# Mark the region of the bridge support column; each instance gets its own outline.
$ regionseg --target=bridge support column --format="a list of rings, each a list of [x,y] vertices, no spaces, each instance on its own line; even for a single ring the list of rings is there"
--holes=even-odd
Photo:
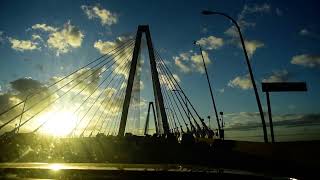
[[[158,71],[157,71],[155,58],[153,46],[149,29],[149,26],[145,25],[140,25],[137,32],[133,54],[132,59],[126,91],[125,97],[123,105],[121,119],[118,134],[118,136],[124,136],[127,119],[130,102],[133,85],[134,77],[135,76],[137,63],[140,51],[141,41],[143,31],[146,35],[147,44],[148,48],[151,70],[153,85],[153,89],[155,98],[155,102],[158,103],[160,112],[161,118],[157,117],[159,121],[161,119],[163,127],[164,134],[169,134],[170,132],[169,126],[165,110],[159,79]]]

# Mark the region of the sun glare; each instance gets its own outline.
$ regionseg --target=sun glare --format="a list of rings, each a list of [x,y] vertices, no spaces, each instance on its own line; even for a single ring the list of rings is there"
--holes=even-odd
[[[42,132],[44,132],[44,133],[56,136],[65,136],[69,134],[72,130],[75,127],[77,118],[76,117],[72,112],[65,111],[61,111],[59,112],[49,112],[47,113],[42,116],[41,117],[39,121],[42,122],[48,121],[42,128]]]
[[[58,171],[63,168],[63,165],[59,164],[51,164],[49,167],[50,169],[54,171]]]

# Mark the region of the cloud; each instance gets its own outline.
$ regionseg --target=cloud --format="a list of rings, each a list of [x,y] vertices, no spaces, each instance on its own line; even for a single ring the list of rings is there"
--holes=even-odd
[[[264,3],[265,4],[257,4],[250,6],[245,4],[240,14],[238,15],[237,22],[238,23],[240,27],[242,32],[243,32],[249,27],[254,27],[256,24],[257,23],[249,22],[245,20],[248,15],[253,15],[259,13],[261,14],[270,12],[271,8],[272,7],[268,4]],[[234,38],[238,37],[238,33],[236,28],[235,26],[231,26],[224,32],[225,34],[230,36]]]
[[[4,36],[4,32],[2,31],[0,31],[0,44],[4,42],[5,38]]]
[[[40,34],[34,34],[32,35],[32,39],[33,41],[37,41],[43,43],[45,47],[49,47],[51,50],[55,51],[57,56],[61,54],[67,53],[72,51],[72,49],[81,47],[82,42],[84,37],[84,33],[77,27],[73,25],[72,25],[70,21],[66,22],[63,27],[55,27],[45,24],[36,24],[31,27],[31,30],[37,30],[44,31]]]
[[[225,88],[220,88],[222,89],[218,89],[219,94],[220,93],[224,93],[225,92]]]
[[[25,77],[27,78],[18,79],[14,81],[10,82],[10,84],[13,90],[20,92],[18,93],[23,93],[27,94],[40,89],[45,88],[40,82],[31,78]]]
[[[242,34],[248,27],[255,27],[256,23],[250,22],[248,22],[244,20],[238,20],[238,22],[237,22],[241,29]],[[232,26],[230,27],[223,33],[233,38],[235,38],[239,36],[239,33],[236,27],[234,26]]]
[[[244,33],[245,32],[247,28],[253,27],[257,26],[255,22],[248,22],[246,19],[248,15],[252,15],[269,13],[272,7],[268,4],[264,3],[265,4],[257,4],[250,6],[245,4],[240,14],[238,15],[237,22],[240,28],[242,33]],[[248,54],[251,58],[252,56],[257,49],[263,47],[264,43],[261,42],[256,40],[245,40],[246,49],[248,53]],[[228,28],[224,33],[225,34],[231,37],[232,37],[231,43],[237,45],[241,48],[242,48],[242,46],[238,41],[239,34],[237,28],[233,25]]]
[[[99,81],[102,77],[102,73],[103,73],[107,70],[103,67],[99,68],[85,68],[78,71],[72,75],[68,77],[65,81],[68,82],[72,81],[72,85],[76,85],[76,87],[71,90],[72,92],[76,93],[81,90],[82,90],[83,94],[88,95],[92,93],[98,87]],[[53,76],[52,78],[51,76],[50,82],[54,83],[58,81],[64,77],[57,76]],[[64,83],[58,83],[55,87],[59,88],[63,87]],[[64,88],[61,91],[65,92],[69,90],[65,88]]]
[[[248,73],[247,75],[243,76],[238,76],[234,78],[235,79],[229,81],[228,86],[234,88],[239,88],[245,90],[251,89],[252,87],[251,79],[250,78]]]
[[[241,113],[225,114],[225,118],[227,118],[229,123],[226,123],[226,130],[239,130],[244,131],[253,129],[260,128],[262,127],[261,122],[258,121],[259,117],[260,119],[260,114],[257,112],[239,112]],[[320,114],[314,113],[316,114],[287,114],[273,115],[273,125],[276,126],[287,126],[291,127],[311,125],[320,125]],[[265,116],[266,118],[266,113]],[[268,121],[267,124],[268,126]]]
[[[204,34],[208,33],[208,28],[206,27],[202,27],[201,29],[201,33],[205,33]]]
[[[118,91],[114,88],[112,88],[108,87],[105,91],[106,96],[110,98]]]
[[[180,70],[181,71],[184,73],[190,73],[192,71],[190,67],[187,65],[185,64],[188,63],[188,62],[190,58],[189,55],[190,57],[189,53],[180,53],[179,56],[175,56],[173,57],[175,64]]]
[[[210,37],[202,38],[196,42],[204,48],[208,50],[211,50],[221,48],[219,47],[223,46],[224,42],[222,38],[220,38],[213,36],[208,36]]]
[[[50,48],[56,51],[56,55],[58,56],[62,53],[65,53],[70,52],[72,48],[77,48],[81,46],[84,36],[83,32],[78,28],[72,25],[71,26],[70,20],[69,22],[65,24],[63,28],[54,32],[49,34],[49,37],[47,41],[49,48]]]
[[[115,52],[110,52],[114,49],[122,44],[126,42],[130,39],[132,39],[132,36],[130,35],[126,36],[123,36],[117,37],[115,41],[105,41],[99,40],[94,43],[94,48],[95,48],[102,54],[106,54],[111,55]],[[128,75],[127,71],[125,68],[121,68],[125,66],[125,67],[131,62],[132,50],[125,49],[119,54],[122,54],[115,57],[113,57],[113,59],[117,66],[114,72],[120,75],[122,75],[126,77],[127,79]],[[123,58],[126,58],[126,62],[125,64],[120,66],[123,62],[122,63]]]
[[[300,35],[305,36],[310,34],[309,30],[308,30],[305,28],[304,28],[300,30],[299,33]]]
[[[42,49],[38,46],[38,43],[30,41],[31,40],[20,40],[12,38],[9,38],[9,40],[11,44],[11,48],[17,51],[22,51],[20,52],[27,51],[38,50]]]
[[[250,40],[245,40],[245,43],[246,49],[248,53],[249,57],[252,57],[255,52],[258,48],[264,47],[264,43],[260,42],[261,41],[254,40],[248,41]],[[242,48],[242,45],[240,44],[239,43],[239,47]]]
[[[204,73],[204,69],[203,65],[202,58],[201,54],[193,53],[193,51],[189,51],[189,52],[180,53],[179,56],[174,56],[173,58],[175,62],[175,64],[179,69],[180,71],[184,73],[197,72]],[[202,51],[203,55],[206,65],[210,64],[211,62],[211,61],[207,52],[206,51]]]
[[[97,18],[100,19],[101,24],[105,26],[106,25],[111,26],[109,25],[116,24],[118,22],[118,18],[117,15],[111,12],[110,11],[97,6],[90,6],[82,5],[81,8],[85,13],[88,17],[89,19],[93,19]]]
[[[320,35],[317,33],[313,32],[306,28],[304,28],[299,31],[299,35],[315,39],[320,39]]]
[[[271,6],[271,5],[265,3],[263,4],[256,4],[252,6],[246,5],[244,5],[243,9],[239,16],[238,15],[239,19],[241,19],[245,18],[246,15],[258,13],[266,13],[270,12]]]
[[[43,40],[40,35],[34,34],[32,36],[32,40],[35,41],[40,40],[38,41],[43,41]]]
[[[111,41],[107,41],[103,42],[102,40],[99,40],[94,43],[94,48],[95,48],[102,54],[109,54],[110,51],[116,47],[116,43]]]
[[[24,113],[24,120],[30,117],[42,109],[42,107],[47,105],[54,97],[55,99],[55,94],[47,99],[43,98],[49,95],[50,91],[45,85],[40,82],[29,77],[21,78],[10,82],[10,88],[4,93],[0,95],[0,113],[7,109],[22,101],[31,93],[36,93],[31,97],[29,97],[25,107],[29,107],[33,105],[39,101],[39,99],[44,99],[41,103],[41,104],[33,106],[33,108]],[[0,125],[8,121],[22,112],[23,104],[15,107],[7,113],[3,114],[0,118]],[[5,131],[12,130],[15,124],[17,124],[18,119],[14,119],[8,126],[0,131]],[[29,128],[30,123],[28,123]]]
[[[59,29],[45,24],[36,24],[32,26],[32,29],[37,30],[41,30],[47,32],[55,32]]]
[[[262,80],[264,82],[284,82],[288,81],[289,77],[289,74],[287,70],[283,70],[279,71],[275,71],[268,77]]]
[[[191,60],[192,62],[191,66],[197,70],[198,72],[202,73],[206,72],[204,70],[202,56],[199,54],[195,54],[191,56]],[[203,57],[206,64],[207,65],[211,63],[211,61],[207,52],[206,51],[202,51]]]
[[[310,68],[320,67],[320,55],[300,54],[302,55],[297,55],[292,57],[291,64],[299,65],[302,66]]]
[[[175,82],[172,78],[172,77],[173,76],[174,80],[175,79],[177,83],[180,83],[181,81],[180,77],[176,74],[174,74],[172,76],[169,76],[164,74],[159,74],[159,80],[161,85],[162,85],[168,89],[172,90],[177,88],[173,85],[177,84]],[[173,81],[168,80],[170,79]]]
[[[111,41],[105,41],[99,40],[94,43],[94,48],[95,48],[102,54],[111,54],[110,51],[111,51],[123,43],[129,41],[127,40],[132,39],[132,36],[130,35],[126,36],[120,36],[115,39],[117,40]]]
[[[25,99],[28,94],[38,92],[33,96],[28,98],[26,105],[26,107],[30,107],[41,100],[40,103],[23,114],[23,122],[40,111],[41,111],[51,102],[55,102],[21,128],[21,132],[30,132],[40,125],[40,123],[45,121],[48,114],[58,112],[74,112],[82,103],[78,116],[82,117],[87,110],[91,107],[99,112],[94,117],[95,111],[89,111],[86,117],[79,126],[79,131],[82,131],[91,118],[93,118],[93,122],[97,121],[101,113],[103,120],[112,120],[121,113],[122,105],[124,96],[119,96],[118,91],[111,86],[106,88],[105,91],[99,88],[89,97],[89,93],[93,93],[93,89],[97,88],[97,83],[89,84],[90,80],[88,79],[82,82],[78,79],[61,89],[55,93],[52,91],[62,87],[66,83],[84,73],[91,73],[94,69],[88,68],[75,74],[49,88],[48,85],[62,78],[63,77],[54,77],[48,82],[41,82],[28,77],[15,80],[10,83],[10,88],[4,93],[0,93],[0,112],[1,112]],[[10,112],[0,116],[0,125],[6,122],[13,117],[19,115],[22,111],[23,104],[22,104],[12,109]],[[3,132],[12,130],[19,121],[19,117],[0,131]],[[102,78],[99,71],[91,80]],[[76,86],[70,91],[67,90],[74,85],[80,81],[80,85]],[[94,104],[93,104],[100,93],[102,93],[101,98]],[[87,99],[87,103],[82,104],[84,99]],[[81,91],[84,87],[88,87],[85,91]],[[63,96],[61,95],[68,91],[68,93]],[[58,101],[54,101],[59,97],[61,98]],[[43,128],[39,131],[46,131]],[[50,96],[46,99],[49,94]]]

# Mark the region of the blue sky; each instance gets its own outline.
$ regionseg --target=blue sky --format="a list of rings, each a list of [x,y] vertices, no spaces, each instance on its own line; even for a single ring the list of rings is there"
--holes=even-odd
[[[290,93],[272,93],[271,100],[275,121],[292,120],[301,119],[298,129],[291,129],[283,125],[279,127],[278,133],[303,132],[315,124],[319,123],[320,91],[320,56],[319,52],[320,28],[317,18],[319,14],[317,1],[180,1],[140,1],[108,0],[106,1],[2,1],[0,8],[0,61],[1,93],[4,94],[11,90],[9,83],[19,78],[30,77],[45,84],[52,76],[63,76],[98,56],[106,50],[95,45],[96,42],[113,42],[120,36],[134,35],[139,24],[149,24],[155,49],[161,50],[162,57],[168,61],[168,65],[180,79],[183,88],[203,117],[209,115],[213,117],[213,113],[205,77],[199,63],[199,49],[193,45],[193,40],[198,40],[207,55],[209,75],[213,84],[218,110],[225,112],[226,126],[230,128],[231,137],[238,137],[252,135],[260,136],[253,140],[261,140],[261,128],[257,127],[254,131],[232,130],[241,127],[247,127],[255,123],[260,123],[260,118],[254,114],[258,111],[252,88],[247,76],[248,72],[237,36],[232,30],[232,23],[223,17],[215,16],[204,16],[199,13],[203,10],[207,9],[224,12],[235,18],[240,24],[243,31],[263,106],[266,112],[265,97],[261,90],[260,85],[262,81],[307,81],[308,92]],[[143,77],[145,86],[141,97],[147,101],[152,101],[150,90],[150,79]],[[311,136],[302,136],[299,138],[312,139],[318,138],[319,134]],[[317,116],[311,122],[306,120],[310,114]]]

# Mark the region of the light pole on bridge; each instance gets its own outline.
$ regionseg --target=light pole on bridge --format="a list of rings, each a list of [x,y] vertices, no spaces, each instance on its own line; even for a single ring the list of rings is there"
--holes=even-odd
[[[215,101],[213,94],[212,88],[211,85],[208,74],[207,69],[204,58],[202,51],[202,48],[200,44],[198,44],[195,40],[194,45],[198,45],[199,47],[199,48],[201,55],[202,59],[205,72],[208,85],[209,89],[212,102],[215,114],[218,127],[219,134],[219,138],[221,138],[221,128],[218,115]]]
[[[245,46],[244,39],[241,32],[240,27],[237,22],[237,21],[233,19],[233,18],[226,14],[221,12],[210,11],[206,10],[207,11],[202,11],[202,14],[205,15],[220,15],[225,17],[232,21],[236,28],[240,37],[242,47],[245,57],[248,68],[251,81],[254,91],[258,107],[262,123],[264,136],[264,141],[268,143],[268,139],[266,125],[264,117],[264,115],[261,103],[257,89],[254,78],[247,51]]]

